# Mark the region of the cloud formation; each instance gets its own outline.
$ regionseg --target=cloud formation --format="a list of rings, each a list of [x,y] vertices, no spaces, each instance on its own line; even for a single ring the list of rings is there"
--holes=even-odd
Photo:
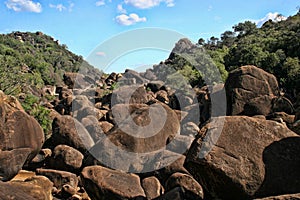
[[[50,9],[51,8],[54,8],[60,11],[61,13],[62,11],[67,9],[64,5],[60,4],[55,5],[53,4],[49,4]]]
[[[271,13],[271,12],[267,14],[264,18],[257,20],[255,20],[255,24],[256,23],[258,27],[261,27],[263,24],[271,19],[273,21],[277,22],[282,21],[287,19],[286,17],[281,15],[277,12]]]
[[[166,7],[172,7],[176,4],[174,4],[174,0],[124,0],[124,3],[127,4],[131,5],[137,8],[142,9],[152,8],[153,7],[158,6],[162,3],[164,3],[168,6]]]
[[[49,7],[52,8],[56,9],[61,12],[65,10],[69,10],[67,11],[71,12],[74,6],[74,3],[70,2],[69,3],[68,7],[67,7],[62,4],[53,5],[55,4],[49,4]]]
[[[100,0],[96,2],[96,6],[104,6],[105,4],[105,0]]]
[[[126,14],[127,12],[123,7],[123,5],[122,4],[118,4],[117,6],[117,10],[119,13]]]
[[[128,15],[125,14],[119,15],[116,17],[117,24],[118,22],[121,26],[122,25],[128,26],[133,25],[139,22],[146,22],[146,18],[144,17],[140,17],[136,14],[134,13],[132,13]]]
[[[31,0],[9,0],[5,2],[5,3],[8,9],[11,9],[15,11],[16,12],[33,12],[38,13],[42,12],[42,7],[40,3],[38,2],[34,2]]]
[[[96,55],[101,57],[105,57],[106,55],[106,53],[104,52],[97,52]]]

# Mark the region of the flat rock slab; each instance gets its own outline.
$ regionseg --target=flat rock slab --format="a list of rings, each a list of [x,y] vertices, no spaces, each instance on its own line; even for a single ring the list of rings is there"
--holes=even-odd
[[[83,184],[89,195],[93,199],[135,199],[141,197],[146,197],[143,189],[141,186],[140,181],[140,177],[134,174],[130,174],[115,170],[110,169],[100,166],[91,166],[83,169],[81,175]]]

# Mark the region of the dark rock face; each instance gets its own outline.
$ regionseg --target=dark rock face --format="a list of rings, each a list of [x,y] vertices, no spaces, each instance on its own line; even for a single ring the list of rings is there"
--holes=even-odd
[[[3,182],[9,180],[15,176],[25,163],[30,162],[37,154],[41,148],[44,141],[44,135],[43,131],[41,127],[35,119],[24,112],[20,104],[14,97],[6,96],[0,90],[0,158],[0,178]]]
[[[300,198],[300,193],[296,193],[298,194],[289,194],[277,196],[273,196],[259,199],[255,199],[258,200],[299,200]]]
[[[94,145],[94,142],[88,131],[85,129],[83,125],[74,118],[70,116],[65,115],[54,119],[52,129],[53,127],[52,141],[53,141],[52,145],[55,146],[60,144],[64,144],[72,147],[78,150],[83,153],[84,153],[90,148]]]
[[[230,73],[226,82],[225,85],[227,96],[227,115],[238,115],[242,114],[246,115],[248,114],[244,108],[244,107],[250,100],[251,102],[249,106],[256,108],[258,113],[253,113],[253,110],[249,110],[251,111],[250,115],[270,113],[272,109],[268,103],[264,109],[265,101],[260,98],[265,98],[269,99],[279,95],[279,90],[277,81],[275,76],[266,72],[261,69],[254,66],[244,66],[230,72]],[[270,97],[266,97],[266,95]]]
[[[90,197],[93,199],[110,199],[114,200],[121,199],[130,199],[145,198],[146,196],[140,184],[140,179],[137,175],[133,174],[127,174],[119,171],[113,170],[99,166],[90,166],[92,167],[87,167],[83,169],[81,176],[84,184]]]
[[[224,199],[249,199],[257,196],[263,197],[299,191],[300,176],[298,168],[300,163],[297,157],[299,150],[295,143],[299,142],[299,137],[284,125],[280,123],[257,118],[253,118],[241,116],[237,117],[224,117],[224,126],[218,138],[216,129],[220,128],[218,124],[209,124],[204,129],[209,130],[206,132],[207,140],[202,136],[194,141],[187,157],[185,166],[193,176],[212,196]],[[211,146],[212,140],[217,137],[216,145]],[[208,146],[212,147],[210,151],[205,152]],[[283,150],[287,148],[290,150]],[[295,172],[291,173],[293,169]]]

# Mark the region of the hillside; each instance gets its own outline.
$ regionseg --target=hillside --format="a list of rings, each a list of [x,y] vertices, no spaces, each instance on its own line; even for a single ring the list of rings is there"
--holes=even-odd
[[[64,72],[77,72],[80,67],[85,67],[91,70],[95,70],[80,56],[76,55],[68,50],[66,45],[60,45],[58,41],[51,37],[46,35],[41,32],[32,33],[28,32],[12,32],[14,33],[0,35],[0,73],[2,78],[0,81],[0,89],[8,94],[18,94],[22,92],[27,93],[29,89],[37,92],[46,85],[60,85],[64,82],[62,81]]]
[[[300,92],[300,43],[300,11],[296,15],[288,17],[286,20],[277,22],[270,20],[263,24],[261,28],[258,28],[253,22],[247,21],[233,26],[233,30],[229,30],[222,33],[220,38],[212,36],[208,41],[200,38],[198,43],[206,49],[218,66],[219,65],[223,66],[229,71],[241,66],[249,64],[257,66],[276,76],[281,88],[293,98]]]

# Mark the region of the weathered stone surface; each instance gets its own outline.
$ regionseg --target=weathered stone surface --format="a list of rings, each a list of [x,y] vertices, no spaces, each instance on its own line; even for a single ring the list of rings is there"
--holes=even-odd
[[[146,197],[145,193],[140,184],[140,179],[137,175],[133,174],[129,174],[119,171],[106,168],[99,166],[91,166],[83,169],[81,176],[82,178],[83,184],[89,195],[93,199],[135,199],[139,198]]]
[[[243,113],[245,104],[252,99],[260,97],[266,95],[273,97],[279,95],[279,90],[277,81],[275,76],[266,72],[263,70],[254,66],[244,66],[231,71],[225,84],[227,96],[227,115],[238,115]],[[256,107],[260,108],[263,106],[257,104],[264,103],[263,101],[256,101]]]
[[[294,123],[295,117],[295,115],[290,115],[284,112],[275,112],[271,114],[265,117],[267,118],[265,119],[277,121],[281,121],[285,122],[288,126],[290,126]]]
[[[112,143],[121,148],[129,151],[142,153],[147,152],[158,150],[165,147],[168,142],[171,141],[174,136],[178,134],[180,127],[179,121],[174,111],[173,111],[166,105],[157,103],[150,106],[143,104],[129,104],[131,105],[121,104],[117,105],[112,108],[114,119],[118,127],[108,133],[108,137]]]
[[[250,116],[259,115],[263,115],[265,116],[271,113],[272,111],[272,103],[273,97],[269,95],[263,95],[249,100],[249,102],[245,102],[244,109],[242,114],[245,115]]]
[[[51,145],[54,147],[60,144],[64,144],[72,147],[78,150],[83,153],[84,153],[95,144],[92,138],[88,132],[80,122],[78,122],[75,118],[66,115],[55,119],[53,122],[53,133],[51,139],[52,143],[48,145]]]
[[[152,176],[153,177],[148,177],[142,180],[142,183],[141,183],[146,195],[147,199],[151,200],[152,199],[156,198],[160,196],[164,193],[164,189],[160,182],[159,181],[156,177]]]
[[[220,120],[225,119],[223,129],[220,123],[214,123],[208,124],[205,128],[209,128],[204,139],[203,136],[195,140],[188,154],[185,166],[197,181],[215,198],[230,199],[246,199],[258,196],[262,197],[266,196],[299,192],[300,187],[299,158],[300,145],[299,144],[299,137],[284,125],[278,122],[261,119],[242,116],[238,117],[231,117],[217,118]]]
[[[76,175],[72,173],[64,171],[55,170],[49,169],[37,169],[36,172],[37,174],[45,176],[51,180],[56,188],[60,189],[64,186],[63,185],[67,184],[73,187],[73,188],[77,188],[78,184],[78,179]]]
[[[75,149],[66,145],[59,145],[57,146],[56,146],[53,152],[53,156],[50,162],[50,164],[51,168],[60,170],[64,171],[75,172],[80,169],[84,157],[82,153]]]
[[[204,194],[203,190],[201,186],[192,176],[185,174],[184,174],[177,172],[170,176],[166,183],[166,190],[168,191],[172,189],[177,187],[181,187],[184,188],[185,192],[186,198],[196,200],[200,200],[204,198]]]
[[[53,184],[46,177],[40,176],[35,176],[31,178],[24,181],[19,181],[7,182],[5,183],[0,181],[0,199],[3,200],[52,200],[52,197],[51,193]]]
[[[35,119],[24,112],[20,104],[15,97],[7,96],[0,90],[0,180],[5,181],[9,180],[15,176],[25,163],[29,162],[34,158],[41,148],[44,141],[44,135],[43,131],[41,127]]]

